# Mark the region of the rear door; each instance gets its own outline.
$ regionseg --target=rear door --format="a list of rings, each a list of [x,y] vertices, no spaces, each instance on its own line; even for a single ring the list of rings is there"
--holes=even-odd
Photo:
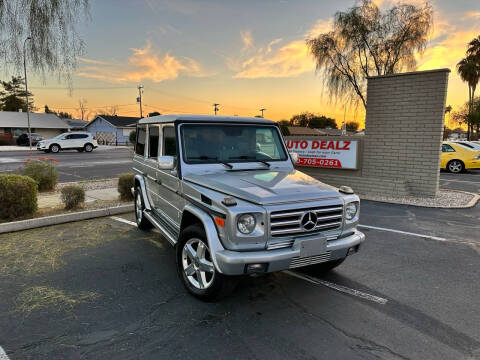
[[[157,163],[159,151],[160,135],[160,126],[156,124],[151,124],[147,126],[147,143],[148,145],[145,153],[144,168],[146,175],[145,179],[147,187],[147,193],[153,207],[157,208],[161,207],[162,200],[159,194],[160,192],[160,185],[157,179]]]
[[[159,194],[161,198],[161,202],[157,208],[157,210],[175,224],[178,230],[180,223],[182,210],[184,206],[184,199],[179,195],[180,181],[178,175],[177,169],[171,170],[159,170],[157,167],[157,181],[159,184]],[[177,141],[174,126],[169,124],[161,126],[161,154],[164,156],[173,156],[176,160],[175,162],[178,167],[177,146]]]

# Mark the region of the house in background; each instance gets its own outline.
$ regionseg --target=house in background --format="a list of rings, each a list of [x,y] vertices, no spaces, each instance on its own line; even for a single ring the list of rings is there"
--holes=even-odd
[[[54,114],[48,113],[29,113],[30,121],[31,133],[37,133],[46,138],[51,138],[65,132],[69,131],[71,127]],[[14,144],[17,137],[24,133],[28,133],[28,128],[27,113],[23,112],[18,112],[0,111],[0,136],[2,137],[11,139],[12,144]]]
[[[128,144],[129,142],[129,136],[131,132],[135,130],[136,124],[139,118],[133,117],[101,115],[98,115],[84,127],[84,130],[90,132],[96,137],[99,144],[119,145]]]

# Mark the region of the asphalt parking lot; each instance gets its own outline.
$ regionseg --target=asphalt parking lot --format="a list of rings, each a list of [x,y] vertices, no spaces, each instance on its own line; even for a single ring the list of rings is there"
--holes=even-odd
[[[362,205],[362,223],[367,239],[361,251],[328,275],[297,272],[243,278],[235,292],[219,303],[202,303],[188,295],[177,278],[174,265],[173,248],[155,232],[142,232],[130,224],[134,214],[123,215],[122,220],[112,217],[48,227],[0,236],[0,345],[11,359],[151,359],[266,359],[480,359],[480,313],[477,308],[480,289],[480,206],[462,210],[429,209],[364,201]]]
[[[480,169],[478,170],[469,170],[466,172],[459,174],[452,174],[445,171],[441,171],[440,178],[440,188],[446,188],[456,190],[466,191],[476,193],[480,193]]]
[[[56,154],[47,154],[34,150],[33,152],[25,151],[0,152],[0,173],[19,173],[18,167],[24,164],[28,158],[45,157],[57,159],[58,163],[59,182],[64,182],[111,178],[116,177],[125,172],[132,172],[132,159],[131,150],[127,148],[116,148],[107,150],[101,149],[96,149],[90,153],[80,153],[75,150],[62,151]]]

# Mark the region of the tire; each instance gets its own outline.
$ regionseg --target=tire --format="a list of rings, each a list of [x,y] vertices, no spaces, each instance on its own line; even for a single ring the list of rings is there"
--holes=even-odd
[[[451,173],[460,173],[464,171],[465,170],[465,166],[463,162],[460,160],[453,160],[449,161],[446,168]]]
[[[83,148],[85,152],[92,152],[93,150],[93,145],[89,143],[88,143],[86,144],[85,144],[84,148]]]
[[[138,228],[145,231],[150,230],[153,226],[148,219],[144,217],[143,212],[145,208],[140,188],[136,188],[134,193],[135,197],[135,209],[136,223]]]
[[[204,229],[201,225],[195,224],[188,227],[182,231],[178,242],[176,246],[176,262],[178,275],[188,292],[197,298],[203,301],[214,301],[226,296],[233,291],[238,282],[238,277],[232,277],[221,274],[216,269],[211,256]]]
[[[56,144],[53,144],[49,147],[49,151],[53,153],[58,153],[60,150],[60,146]]]
[[[341,258],[339,259],[326,262],[313,265],[310,265],[303,268],[306,272],[311,272],[317,274],[322,274],[330,271],[342,264],[345,261],[346,257],[345,258]]]

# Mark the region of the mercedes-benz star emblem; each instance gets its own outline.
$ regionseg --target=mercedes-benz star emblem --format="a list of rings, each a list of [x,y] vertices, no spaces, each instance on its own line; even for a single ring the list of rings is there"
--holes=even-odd
[[[317,221],[317,217],[316,213],[312,212],[306,212],[303,216],[301,220],[301,224],[303,228],[307,231],[309,231],[315,228]]]

